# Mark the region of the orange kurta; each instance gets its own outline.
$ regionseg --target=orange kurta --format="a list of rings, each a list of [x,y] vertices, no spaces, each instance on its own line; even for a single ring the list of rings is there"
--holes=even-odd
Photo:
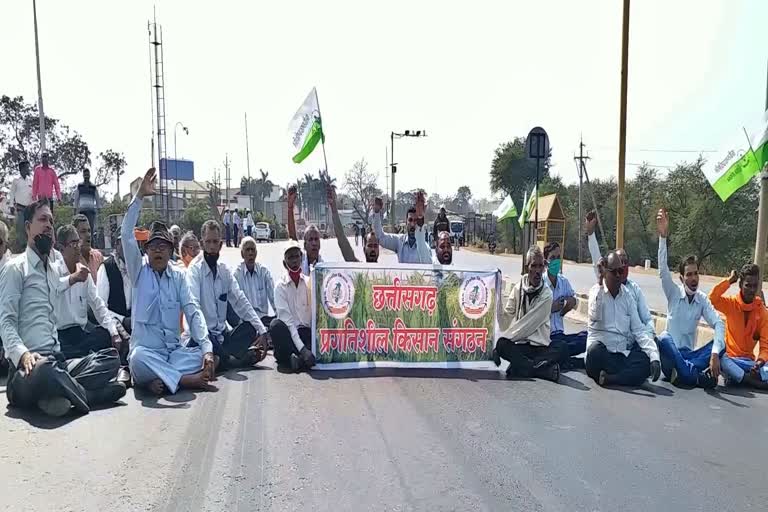
[[[726,279],[717,284],[710,292],[709,298],[714,308],[723,314],[726,319],[726,352],[729,357],[738,357],[754,359],[755,346],[759,338],[760,347],[758,358],[764,361],[768,361],[768,312],[760,298],[756,297],[751,304],[746,304],[742,301],[740,292],[734,296],[723,296],[730,286],[730,281]],[[745,321],[745,312],[749,313]]]

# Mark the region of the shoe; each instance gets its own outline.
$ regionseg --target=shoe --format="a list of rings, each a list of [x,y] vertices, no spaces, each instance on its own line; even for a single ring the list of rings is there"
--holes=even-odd
[[[53,417],[61,417],[69,413],[72,407],[72,403],[67,398],[61,397],[52,397],[54,398],[40,399],[37,404],[40,409],[46,414]]]
[[[304,365],[301,359],[298,355],[294,354],[291,354],[290,359],[290,367],[293,372],[297,373],[301,371]]]
[[[112,381],[102,388],[94,390],[86,390],[88,405],[92,407],[95,405],[113,403],[125,396],[126,392],[126,385],[122,382]]]
[[[607,385],[608,381],[608,375],[606,371],[602,370],[599,375],[598,382],[598,383],[601,387],[605,387]]]
[[[709,370],[704,370],[706,371],[700,373],[698,376],[697,382],[699,386],[705,389],[714,389],[717,385],[717,380],[711,374]]]
[[[130,371],[128,367],[124,366],[119,369],[118,374],[116,380],[124,384],[126,388],[132,387],[132,381]]]
[[[676,386],[679,382],[679,374],[676,368],[673,367],[670,372],[669,375],[669,381],[671,384]]]
[[[553,382],[558,382],[561,374],[561,370],[560,365],[556,362],[540,367],[536,372],[536,376]]]
[[[492,353],[492,359],[497,368],[501,365],[501,359],[497,349],[494,349]]]

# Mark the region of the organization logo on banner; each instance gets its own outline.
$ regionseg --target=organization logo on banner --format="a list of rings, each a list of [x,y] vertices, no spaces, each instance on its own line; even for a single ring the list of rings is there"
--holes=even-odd
[[[332,272],[325,277],[323,281],[323,297],[322,301],[325,312],[332,318],[337,319],[343,319],[347,317],[351,309],[354,298],[355,292],[353,281],[351,277],[346,273],[342,272]]]
[[[459,290],[459,303],[461,310],[466,317],[472,319],[478,319],[484,316],[488,312],[490,305],[490,291],[485,279],[477,276],[473,276],[464,279]]]

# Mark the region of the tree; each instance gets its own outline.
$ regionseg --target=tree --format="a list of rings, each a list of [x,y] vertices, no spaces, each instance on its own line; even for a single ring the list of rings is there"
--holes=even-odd
[[[108,185],[113,179],[117,179],[117,196],[120,197],[120,191],[119,182],[120,178],[125,172],[125,168],[127,164],[124,155],[120,152],[115,151],[111,149],[108,149],[99,153],[98,158],[100,162],[93,183],[98,187],[102,187]]]
[[[268,179],[269,173],[259,169],[260,177],[253,182],[253,194],[257,200],[256,206],[257,210],[264,212],[266,210],[265,199],[271,195],[274,186],[273,182]]]
[[[491,191],[495,193],[501,191],[511,195],[515,199],[521,200],[526,190],[530,190],[536,181],[536,161],[526,158],[526,137],[515,137],[514,140],[501,144],[495,151],[491,166],[490,179]],[[541,182],[549,173],[549,158],[541,163],[539,171],[539,178]]]
[[[471,210],[471,206],[472,192],[468,186],[462,186],[458,188],[457,193],[453,198],[453,202],[454,210],[460,213],[467,213]]]
[[[378,174],[367,169],[368,165],[366,160],[363,158],[354,163],[353,167],[345,173],[344,190],[346,191],[352,207],[360,218],[362,219],[366,226],[370,226],[370,215],[373,208],[374,199],[381,196],[382,192],[377,186]]]

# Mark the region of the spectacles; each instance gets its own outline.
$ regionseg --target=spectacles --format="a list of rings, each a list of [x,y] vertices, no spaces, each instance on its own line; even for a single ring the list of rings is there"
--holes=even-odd
[[[150,251],[157,252],[164,250],[167,246],[169,246],[170,245],[165,242],[160,241],[156,242],[153,242],[146,244],[145,248]]]

